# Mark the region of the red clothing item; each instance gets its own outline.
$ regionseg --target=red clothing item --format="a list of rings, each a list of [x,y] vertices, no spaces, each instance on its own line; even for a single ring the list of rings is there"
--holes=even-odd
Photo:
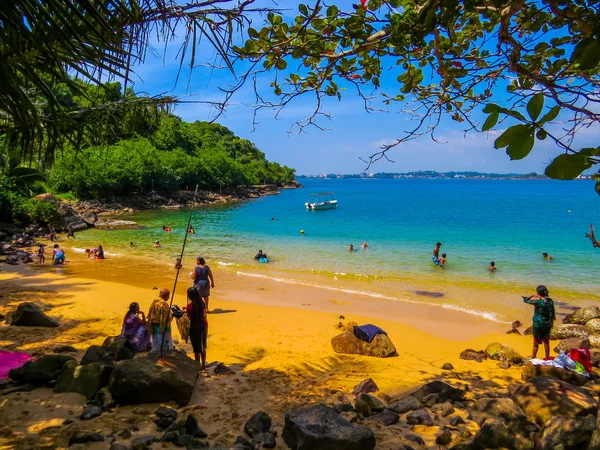
[[[570,358],[574,361],[580,362],[589,374],[592,368],[591,363],[591,357],[589,349],[581,348],[577,349],[575,348],[571,348],[569,354]]]

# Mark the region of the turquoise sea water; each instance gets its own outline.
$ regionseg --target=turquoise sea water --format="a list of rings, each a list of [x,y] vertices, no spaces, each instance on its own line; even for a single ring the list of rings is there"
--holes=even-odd
[[[260,270],[318,271],[334,274],[391,277],[405,275],[413,277],[421,275],[434,276],[443,270],[443,277],[478,282],[544,284],[585,292],[594,292],[600,284],[600,254],[584,236],[591,222],[600,227],[600,199],[588,181],[561,182],[557,181],[513,180],[340,179],[336,180],[305,180],[306,189],[287,190],[279,194],[233,205],[198,208],[192,216],[196,234],[189,239],[186,254],[187,266],[192,265],[195,255],[202,255],[213,264],[253,265],[253,255],[260,247],[269,255],[270,263]],[[116,231],[89,230],[78,234],[78,247],[103,244],[109,257],[132,253],[171,264],[180,250],[189,210],[136,213],[130,217],[147,228]],[[303,204],[310,192],[334,191],[339,202],[338,210],[306,211]],[[432,248],[437,240],[443,242],[442,252],[447,253],[450,266],[445,270],[436,268],[431,261]],[[486,269],[493,259],[499,270],[491,275]],[[546,261],[541,258],[544,251],[555,257],[556,261]],[[157,238],[162,243],[162,249],[151,248]],[[167,234],[162,231],[163,224],[175,230]],[[359,248],[364,240],[370,245],[366,251]],[[358,250],[352,253],[347,251],[349,243]],[[135,250],[128,248],[130,240],[136,244]]]

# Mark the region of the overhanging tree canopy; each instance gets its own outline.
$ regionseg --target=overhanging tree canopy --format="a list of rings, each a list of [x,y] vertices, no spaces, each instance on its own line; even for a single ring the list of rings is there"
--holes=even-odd
[[[328,116],[322,105],[325,97],[342,98],[344,89],[351,88],[363,99],[367,111],[374,111],[373,95],[380,94],[387,105],[398,104],[416,120],[414,126],[369,158],[368,163],[387,157],[389,149],[426,134],[435,139],[435,131],[444,116],[449,116],[467,130],[487,131],[495,127],[500,119],[508,118],[519,123],[508,128],[495,142],[496,148],[505,148],[511,160],[525,158],[538,140],[552,139],[564,152],[547,167],[546,174],[552,178],[572,179],[600,162],[600,147],[580,149],[573,147],[573,137],[582,128],[599,125],[600,117],[600,1],[547,0],[537,1],[513,0],[360,0],[359,4],[336,6],[318,0],[312,5],[300,4],[295,20],[287,21],[280,15],[271,13],[263,27],[248,29],[249,38],[243,46],[233,47],[236,55],[251,62],[250,68],[229,91],[230,96],[249,80],[255,80],[275,69],[271,84],[276,100],[260,91],[261,82],[254,82],[257,97],[256,108],[283,108],[299,96],[309,94],[315,97],[315,111],[304,120],[294,124],[296,132],[308,126],[321,126],[318,119]],[[381,89],[382,79],[396,78],[396,87],[393,92]],[[472,113],[484,107],[488,117],[484,123],[477,123]],[[547,126],[560,117],[561,125]],[[600,177],[595,189],[600,193]],[[494,102],[499,96],[502,100],[501,105]]]

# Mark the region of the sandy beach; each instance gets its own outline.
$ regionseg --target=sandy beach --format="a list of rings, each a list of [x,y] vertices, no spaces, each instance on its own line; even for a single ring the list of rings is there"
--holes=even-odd
[[[524,355],[530,354],[531,337],[505,334],[509,326],[440,307],[362,298],[358,295],[302,286],[283,285],[262,279],[239,277],[234,273],[215,269],[217,286],[211,295],[207,360],[223,362],[234,370],[234,374],[200,376],[189,408],[194,410],[211,443],[231,445],[241,433],[245,422],[256,410],[264,410],[273,417],[274,429],[280,432],[286,412],[293,408],[320,402],[332,404],[342,399],[351,400],[353,386],[370,377],[378,384],[381,397],[399,398],[428,381],[445,380],[452,385],[469,384],[469,397],[505,389],[522,375],[519,368],[501,369],[496,361],[473,362],[459,359],[460,352],[468,348],[482,350],[491,342],[505,342]],[[0,348],[40,355],[59,345],[71,345],[78,349],[80,358],[91,344],[101,344],[106,337],[119,334],[123,317],[130,301],[138,301],[145,312],[158,293],[151,288],[172,287],[173,273],[165,274],[163,279],[154,280],[129,274],[124,260],[112,264],[121,265],[121,273],[99,279],[103,272],[95,269],[96,279],[71,273],[86,273],[90,265],[108,263],[88,261],[83,260],[58,270],[33,266],[3,266],[0,275],[0,312],[6,314],[23,301],[33,301],[62,323],[59,328],[31,329],[1,325],[0,330]],[[54,394],[49,388],[0,396],[0,448],[61,448],[66,446],[69,434],[79,427],[108,433],[136,423],[142,432],[155,433],[155,426],[148,417],[133,413],[133,407],[118,408],[84,424],[78,420],[68,426],[60,426],[65,419],[78,416],[85,399],[77,394]],[[335,326],[340,322],[374,323],[385,330],[397,348],[398,356],[384,359],[335,354],[329,341],[340,331]],[[446,420],[441,418],[435,427],[409,426],[401,420],[398,426],[388,427],[368,419],[364,421],[376,433],[378,449],[396,449],[406,433],[417,434],[424,438],[428,448],[436,448],[435,437]],[[174,303],[182,305],[185,290],[191,283],[183,270]],[[107,448],[106,443],[88,444],[89,448]],[[447,371],[440,369],[444,363],[451,363],[455,369]],[[178,343],[189,355],[191,345]],[[153,411],[156,405],[142,405],[146,411]],[[279,437],[276,448],[287,448]],[[466,417],[466,410],[456,412]]]

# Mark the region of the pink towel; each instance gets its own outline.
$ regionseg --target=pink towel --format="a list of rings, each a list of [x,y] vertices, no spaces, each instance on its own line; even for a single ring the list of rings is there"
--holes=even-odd
[[[0,379],[4,379],[8,378],[9,371],[12,369],[21,367],[28,361],[33,360],[30,355],[24,353],[16,352],[0,351]]]

